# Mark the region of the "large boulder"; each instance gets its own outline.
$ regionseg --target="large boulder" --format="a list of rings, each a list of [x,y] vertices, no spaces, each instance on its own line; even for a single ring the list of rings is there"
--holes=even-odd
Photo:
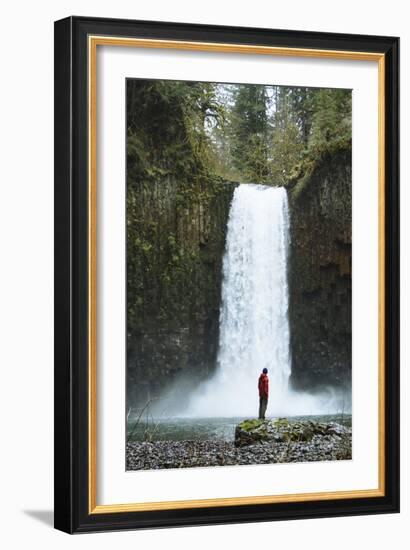
[[[248,419],[241,422],[235,429],[235,447],[241,447],[266,442],[274,443],[293,442],[310,441],[315,435],[322,436],[341,437],[349,433],[351,430],[343,425],[333,422],[317,422],[309,420],[305,421],[290,421],[285,418],[280,418],[275,420],[268,420]]]

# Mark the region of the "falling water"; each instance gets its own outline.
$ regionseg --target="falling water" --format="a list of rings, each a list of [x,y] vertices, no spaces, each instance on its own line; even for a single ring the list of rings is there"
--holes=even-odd
[[[199,415],[225,416],[254,414],[257,406],[257,379],[263,368],[268,368],[270,383],[270,412],[280,413],[285,410],[289,394],[288,386],[291,369],[289,338],[287,264],[289,242],[289,219],[287,193],[285,189],[251,184],[243,184],[236,188],[229,215],[226,248],[223,264],[222,301],[220,316],[220,342],[217,371],[213,379],[199,387],[191,403],[191,413]]]

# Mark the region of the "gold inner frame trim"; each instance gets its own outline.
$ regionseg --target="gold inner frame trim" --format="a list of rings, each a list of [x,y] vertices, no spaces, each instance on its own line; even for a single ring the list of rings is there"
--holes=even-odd
[[[274,503],[299,502],[381,497],[385,495],[385,57],[383,53],[276,47],[251,45],[131,38],[89,35],[88,40],[88,126],[89,130],[88,157],[88,188],[89,210],[88,243],[89,247],[88,260],[89,285],[88,332],[89,345],[88,362],[89,399],[88,444],[88,506],[89,514],[96,514],[232,506]],[[343,60],[378,61],[378,267],[378,444],[378,488],[366,490],[338,491],[260,496],[132,503],[97,505],[97,349],[97,305],[96,301],[97,277],[97,153],[97,128],[96,124],[97,86],[97,46],[114,46],[230,53],[254,54],[291,57],[325,58]]]

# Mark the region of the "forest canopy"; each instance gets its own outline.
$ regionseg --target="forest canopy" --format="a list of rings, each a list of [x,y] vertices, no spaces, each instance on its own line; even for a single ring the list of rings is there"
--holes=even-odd
[[[327,153],[351,147],[351,90],[338,89],[190,82],[155,80],[130,80],[127,87],[128,124],[128,156],[133,172],[130,176],[144,175],[184,174],[212,173],[230,181],[264,183],[286,186],[309,169]]]

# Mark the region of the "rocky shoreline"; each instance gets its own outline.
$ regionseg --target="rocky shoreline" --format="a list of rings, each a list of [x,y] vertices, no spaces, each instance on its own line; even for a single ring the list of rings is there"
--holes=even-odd
[[[351,451],[352,432],[349,428],[336,423],[290,422],[284,419],[273,421],[243,421],[236,429],[234,441],[212,440],[159,441],[151,442],[128,442],[126,449],[126,470],[150,470],[193,467],[264,464],[319,461],[350,460],[352,456]]]

